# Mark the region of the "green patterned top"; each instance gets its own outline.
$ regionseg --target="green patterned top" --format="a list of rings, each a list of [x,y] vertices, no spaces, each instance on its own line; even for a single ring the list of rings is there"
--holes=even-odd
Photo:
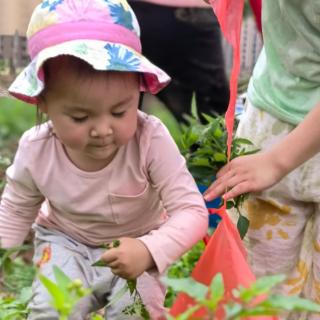
[[[266,111],[284,121],[294,124],[300,123],[308,112],[320,102],[320,0],[263,0],[262,17],[264,46],[256,65],[248,89],[248,96],[253,105]]]

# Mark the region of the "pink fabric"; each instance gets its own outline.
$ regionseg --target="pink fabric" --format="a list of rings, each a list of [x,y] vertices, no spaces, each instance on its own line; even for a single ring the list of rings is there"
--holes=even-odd
[[[53,133],[50,124],[46,123],[25,133],[22,138],[13,164],[7,171],[7,184],[3,194],[0,209],[0,239],[2,247],[11,247],[20,245],[28,233],[34,221],[45,227],[58,230],[86,245],[97,246],[124,236],[138,238],[143,241],[155,260],[158,270],[161,274],[167,267],[206,234],[208,225],[208,214],[202,197],[192,177],[186,168],[184,160],[166,128],[154,117],[139,113],[139,123],[136,135],[128,144],[120,148],[116,156],[108,166],[97,172],[84,172],[71,163],[58,139]],[[169,219],[163,220],[164,209],[167,213]]]
[[[28,41],[28,50],[29,54],[32,59],[42,50],[49,47],[68,41],[83,39],[88,40],[88,39],[105,41],[122,44],[132,48],[141,54],[141,43],[139,37],[134,33],[120,25],[102,22],[79,21],[81,22],[72,22],[53,25],[41,30],[32,36]]]

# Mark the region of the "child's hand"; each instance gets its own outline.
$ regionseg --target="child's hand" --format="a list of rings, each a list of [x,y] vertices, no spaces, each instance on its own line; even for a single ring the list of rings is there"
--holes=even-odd
[[[217,175],[217,179],[213,182],[204,195],[205,200],[208,201],[213,199],[222,195],[225,200],[236,197],[236,196],[250,192],[258,192],[268,188],[277,183],[286,173],[286,171],[281,169],[272,153],[266,152],[256,154],[247,156],[242,156],[234,159],[220,170]]]
[[[125,279],[134,279],[141,275],[145,271],[155,266],[154,261],[149,251],[146,247],[142,241],[132,238],[120,238],[120,246],[115,248],[111,248],[104,252],[101,258],[111,270],[114,274],[119,276]]]

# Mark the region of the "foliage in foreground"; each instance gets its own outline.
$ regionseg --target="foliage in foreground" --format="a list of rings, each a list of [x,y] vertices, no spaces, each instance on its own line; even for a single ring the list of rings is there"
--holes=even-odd
[[[269,276],[260,278],[249,287],[245,288],[241,286],[233,291],[234,298],[224,299],[225,290],[222,275],[218,273],[212,280],[210,285],[206,286],[190,278],[180,279],[175,279],[165,278],[164,282],[179,292],[183,292],[187,294],[195,300],[195,305],[182,314],[174,318],[168,315],[168,319],[183,320],[192,319],[213,320],[218,307],[223,307],[225,314],[225,320],[238,320],[250,316],[258,316],[279,315],[285,311],[305,311],[309,312],[320,313],[320,305],[305,299],[294,296],[283,296],[270,293],[276,285],[284,281],[285,277],[282,275]],[[204,311],[204,315],[198,316],[195,313],[198,311]]]
[[[35,268],[31,265],[26,263],[19,257],[13,260],[9,257],[19,251],[25,251],[31,248],[29,246],[20,246],[22,247],[13,248],[8,250],[0,249],[0,269],[1,273],[0,280],[0,319],[5,320],[21,320],[26,318],[27,313],[27,304],[31,297],[32,296],[31,287],[32,282],[35,275]]]
[[[174,320],[200,319],[207,320],[213,320],[216,311],[218,307],[222,307],[225,312],[225,320],[237,320],[247,316],[278,315],[286,311],[303,311],[320,313],[320,305],[305,299],[294,296],[288,297],[272,294],[271,291],[276,285],[284,281],[284,276],[279,275],[260,278],[248,288],[240,287],[233,290],[233,298],[223,299],[225,291],[222,277],[220,273],[213,278],[210,285],[206,286],[196,281],[189,277],[179,279],[166,277],[162,280],[176,292],[184,292],[194,299],[195,305],[191,307],[184,313],[174,318],[168,314],[167,319]],[[91,289],[84,288],[80,280],[68,278],[59,268],[54,267],[55,282],[50,280],[42,275],[38,274],[39,279],[48,290],[52,298],[52,305],[57,311],[61,320],[66,320],[73,310],[79,300],[86,295],[91,293]],[[28,312],[26,306],[31,297],[31,288],[28,287],[21,290],[21,292],[15,296],[9,294],[4,297],[0,297],[0,319],[7,320],[24,320]],[[140,311],[132,307],[130,314],[138,314],[144,319],[151,319],[147,316],[143,316]],[[174,275],[179,276],[180,270],[184,274],[189,267],[185,269],[180,266],[174,270]],[[199,317],[193,317],[194,313],[200,310],[205,310],[206,314]],[[103,318],[97,314],[92,314],[90,320],[102,320]],[[189,264],[190,260],[185,266],[193,266],[193,262]],[[202,247],[196,247],[200,254]],[[116,303],[116,299],[110,303]],[[7,254],[6,260],[10,259]],[[131,289],[127,288],[132,293]]]

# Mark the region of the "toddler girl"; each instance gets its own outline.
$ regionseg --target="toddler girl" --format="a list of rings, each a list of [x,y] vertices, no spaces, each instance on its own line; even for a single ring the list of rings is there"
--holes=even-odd
[[[169,77],[140,54],[139,25],[129,5],[124,0],[46,0],[37,6],[32,16],[27,33],[29,51],[32,61],[9,88],[10,93],[17,98],[36,105],[41,112],[47,114],[49,121],[29,130],[22,136],[13,164],[7,171],[7,181],[0,207],[0,239],[2,248],[17,246],[23,242],[32,225],[35,232],[35,250],[34,261],[42,274],[53,280],[52,266],[57,265],[72,279],[81,279],[85,286],[93,288],[93,293],[80,301],[71,319],[85,319],[88,313],[104,306],[124,284],[125,280],[137,278],[138,290],[152,318],[156,319],[163,315],[164,288],[156,277],[206,234],[208,220],[204,202],[175,144],[166,129],[158,119],[138,111],[140,91],[157,92],[168,83]],[[35,279],[28,320],[58,319],[58,314],[50,305],[49,294],[39,281]],[[118,303],[106,310],[106,319],[130,319],[121,312],[130,302],[129,293]],[[116,239],[120,239],[120,246],[106,251],[101,246]],[[101,257],[109,268],[98,268],[90,266]]]

